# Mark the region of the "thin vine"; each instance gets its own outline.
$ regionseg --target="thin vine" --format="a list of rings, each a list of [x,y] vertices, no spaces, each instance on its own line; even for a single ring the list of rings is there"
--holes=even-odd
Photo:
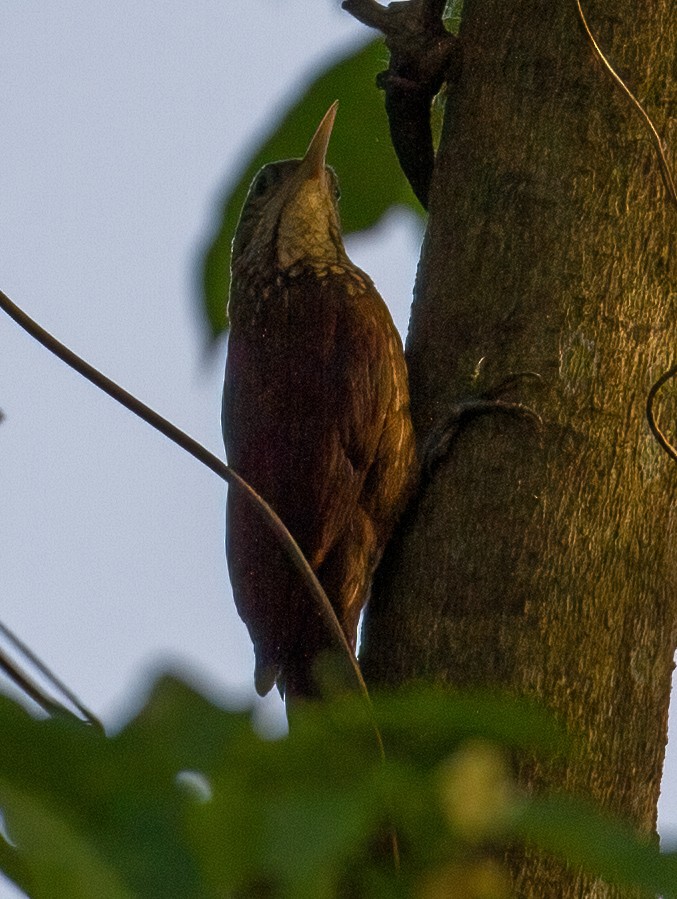
[[[672,460],[677,462],[677,448],[673,446],[659,426],[656,421],[653,408],[655,399],[660,390],[668,381],[677,376],[677,363],[675,363],[655,382],[648,393],[646,405],[646,415],[648,423],[653,435],[658,443]]]

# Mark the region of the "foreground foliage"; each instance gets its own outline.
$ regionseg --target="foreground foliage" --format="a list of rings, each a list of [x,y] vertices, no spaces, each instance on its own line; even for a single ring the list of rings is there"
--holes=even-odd
[[[486,693],[454,694],[423,688],[376,699],[375,712],[386,745],[387,761],[380,761],[372,726],[362,701],[354,697],[296,712],[289,737],[271,741],[257,733],[248,712],[223,710],[175,678],[159,679],[141,713],[115,737],[69,720],[36,720],[8,698],[0,699],[3,751],[0,760],[0,805],[3,809],[6,839],[0,841],[0,867],[32,897],[240,897],[421,897],[501,897],[510,895],[497,851],[517,842],[558,855],[613,882],[677,897],[677,859],[634,837],[628,829],[569,796],[527,797],[513,783],[509,758],[526,753],[557,761],[559,753],[575,751],[549,717],[529,704]],[[402,853],[401,874],[395,874],[390,837],[394,827]]]

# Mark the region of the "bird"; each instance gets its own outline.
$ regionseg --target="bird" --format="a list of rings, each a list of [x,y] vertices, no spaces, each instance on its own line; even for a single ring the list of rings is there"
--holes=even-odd
[[[228,342],[221,421],[228,464],[270,504],[294,537],[327,594],[350,646],[355,651],[359,617],[368,600],[373,573],[413,490],[418,468],[409,401],[408,375],[402,342],[386,305],[369,276],[349,259],[343,243],[338,210],[339,190],[337,176],[325,160],[339,101],[326,111],[303,157],[266,164],[252,179],[232,244]],[[262,697],[276,685],[285,702],[322,697],[317,661],[337,646],[308,589],[264,521],[239,489],[229,488],[226,515],[226,556],[236,607],[249,632],[255,651],[255,688]]]

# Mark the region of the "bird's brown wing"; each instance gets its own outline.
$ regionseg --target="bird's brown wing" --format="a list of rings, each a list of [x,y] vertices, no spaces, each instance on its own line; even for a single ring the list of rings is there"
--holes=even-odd
[[[230,333],[224,393],[224,432],[229,463],[274,507],[295,538],[314,569],[318,570],[352,519],[380,441],[392,392],[389,349],[391,323],[387,309],[371,284],[356,276],[306,271],[275,288],[252,312],[250,321],[240,319]],[[257,654],[257,690],[269,689],[290,648],[317,629],[315,609],[267,527],[236,490],[229,491],[227,553],[236,604],[249,629]],[[337,608],[341,597],[329,596]]]

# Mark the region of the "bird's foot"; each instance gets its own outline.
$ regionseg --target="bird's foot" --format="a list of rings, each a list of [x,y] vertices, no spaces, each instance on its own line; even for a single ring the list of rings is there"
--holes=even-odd
[[[433,429],[426,441],[422,453],[422,475],[424,480],[429,480],[437,466],[447,455],[463,424],[481,415],[499,413],[528,421],[540,430],[543,424],[541,417],[528,406],[520,402],[509,401],[502,398],[508,391],[525,379],[543,380],[539,374],[529,371],[511,374],[495,387],[476,397],[460,401],[451,407],[442,423]]]

